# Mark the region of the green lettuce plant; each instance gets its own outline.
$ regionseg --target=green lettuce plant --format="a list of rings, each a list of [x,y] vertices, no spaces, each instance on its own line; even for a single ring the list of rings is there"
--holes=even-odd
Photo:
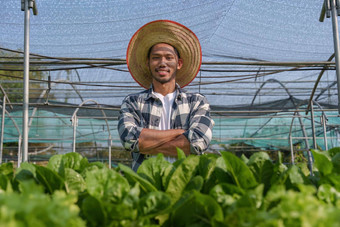
[[[312,150],[314,161],[312,177],[304,168],[306,165],[288,165],[283,163],[279,152],[278,159],[274,161],[264,152],[255,153],[249,158],[239,158],[228,152],[221,152],[221,155],[210,154],[185,156],[182,150],[178,150],[178,160],[172,164],[166,161],[162,154],[144,161],[137,172],[122,164],[118,164],[118,168],[110,169],[104,164],[99,162],[91,163],[79,154],[73,153],[53,156],[45,166],[28,163],[22,163],[19,169],[15,169],[11,163],[3,163],[0,167],[0,226],[217,226],[340,226],[340,148],[334,148],[327,151]]]

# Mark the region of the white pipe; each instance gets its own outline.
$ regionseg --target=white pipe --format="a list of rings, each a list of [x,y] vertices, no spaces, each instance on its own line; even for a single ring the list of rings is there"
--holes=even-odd
[[[338,111],[340,114],[340,67],[340,59],[339,55],[340,51],[339,44],[339,37],[338,24],[337,13],[336,4],[335,0],[331,0],[330,3],[331,1],[332,20],[333,33],[334,49],[335,54],[336,72],[337,79],[338,97]]]
[[[30,29],[29,24],[30,19],[29,0],[25,0],[24,5],[25,12],[24,33],[24,72],[23,81],[24,85],[23,102],[23,118],[22,129],[23,141],[22,148],[23,160],[21,161],[26,162],[28,159],[28,125],[29,95],[29,35]]]
[[[3,149],[4,133],[4,127],[5,119],[6,103],[6,95],[4,95],[3,98],[2,112],[1,125],[1,136],[0,140],[1,138],[0,145],[0,164],[2,163]]]

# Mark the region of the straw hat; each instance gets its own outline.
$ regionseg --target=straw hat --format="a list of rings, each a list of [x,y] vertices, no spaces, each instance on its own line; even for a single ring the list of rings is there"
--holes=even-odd
[[[152,77],[147,62],[149,49],[154,45],[158,43],[166,43],[172,45],[178,50],[181,59],[183,59],[183,65],[181,69],[176,72],[176,82],[182,87],[186,86],[195,78],[199,71],[201,65],[202,57],[201,47],[198,39],[192,31],[183,25],[173,21],[165,20],[157,20],[146,24],[139,29],[132,37],[127,49],[127,66],[132,76],[138,84],[145,88],[150,88],[152,81]]]

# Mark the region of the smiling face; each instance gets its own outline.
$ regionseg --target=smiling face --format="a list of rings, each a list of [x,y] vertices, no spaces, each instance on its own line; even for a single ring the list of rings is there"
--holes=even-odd
[[[170,84],[174,86],[175,84],[176,73],[182,66],[182,59],[178,58],[178,55],[175,50],[170,44],[160,43],[155,45],[151,48],[148,61],[148,65],[153,79],[153,86],[161,85]]]

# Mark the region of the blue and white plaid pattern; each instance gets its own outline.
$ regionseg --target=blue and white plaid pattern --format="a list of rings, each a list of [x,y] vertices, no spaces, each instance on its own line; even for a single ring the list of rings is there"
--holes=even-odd
[[[132,168],[136,171],[144,159],[144,155],[139,153],[138,144],[138,139],[143,128],[158,129],[162,110],[162,103],[153,93],[152,86],[151,88],[140,93],[128,95],[123,101],[121,107],[118,125],[118,130],[122,144],[127,151],[131,151],[133,159]],[[177,94],[174,103],[172,107],[171,120],[170,124],[172,129],[183,129],[187,131],[184,134],[190,143],[191,145],[191,153],[201,155],[203,151],[207,149],[212,138],[212,130],[214,123],[210,115],[210,106],[207,100],[203,95],[196,93],[187,93],[177,85]]]

